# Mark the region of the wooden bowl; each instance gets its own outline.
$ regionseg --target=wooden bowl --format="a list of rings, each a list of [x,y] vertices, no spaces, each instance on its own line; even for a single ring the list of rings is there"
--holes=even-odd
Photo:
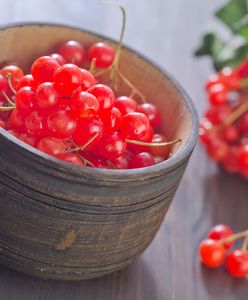
[[[191,101],[175,80],[163,70],[132,50],[124,48],[120,67],[122,71],[147,97],[149,101],[159,106],[163,116],[162,132],[171,138],[182,138],[183,142],[173,148],[173,156],[168,160],[153,166],[141,169],[121,170],[108,170],[74,166],[51,157],[23,143],[2,129],[0,131],[0,263],[25,273],[46,278],[69,280],[95,278],[120,269],[129,264],[146,249],[156,234],[174,196],[196,142],[198,131],[198,120],[196,112]],[[36,57],[52,52],[57,43],[71,39],[80,41],[87,46],[95,42],[106,38],[79,29],[57,25],[39,24],[25,24],[16,26],[1,28],[0,33],[0,61],[16,61],[26,70]],[[130,93],[123,83],[120,87],[120,93]],[[112,46],[117,47],[115,42],[107,40]]]

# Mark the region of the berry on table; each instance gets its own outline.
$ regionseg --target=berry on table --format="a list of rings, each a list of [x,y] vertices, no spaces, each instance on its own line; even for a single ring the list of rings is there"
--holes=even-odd
[[[212,239],[207,239],[203,241],[202,241],[199,247],[199,253],[202,263],[208,267],[212,268],[216,268],[220,266],[224,263],[226,254],[226,250],[224,246],[216,241]]]

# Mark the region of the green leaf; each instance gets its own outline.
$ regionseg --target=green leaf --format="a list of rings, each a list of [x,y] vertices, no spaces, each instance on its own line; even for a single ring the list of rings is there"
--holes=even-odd
[[[203,36],[201,45],[195,52],[195,56],[198,56],[209,55],[214,57],[217,56],[220,51],[225,47],[226,43],[214,33],[208,33]]]
[[[228,44],[215,34],[213,33],[208,33],[203,36],[202,43],[199,49],[195,50],[195,56],[199,57],[200,56],[211,56],[214,68],[218,71],[227,66],[234,67],[241,63],[244,59],[248,57],[248,42],[244,42],[238,45],[236,44]]]
[[[215,13],[218,18],[225,24],[229,27],[234,34],[238,34],[243,36],[248,39],[248,0],[230,0],[229,2]]]

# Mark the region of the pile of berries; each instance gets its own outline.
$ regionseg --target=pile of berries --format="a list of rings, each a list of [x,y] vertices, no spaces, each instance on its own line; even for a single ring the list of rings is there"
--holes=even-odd
[[[206,148],[208,155],[214,160],[220,163],[223,168],[229,173],[238,173],[248,179],[248,89],[248,59],[235,69],[225,68],[217,74],[211,76],[207,82],[205,87],[208,95],[210,106],[205,113],[204,118],[200,125],[200,140]]]
[[[23,70],[14,64],[5,65],[0,71],[0,126],[24,142],[52,156],[77,165],[104,168],[124,169],[145,167],[153,165],[167,159],[170,154],[170,146],[174,142],[168,142],[165,136],[156,132],[160,126],[161,118],[159,108],[150,103],[138,104],[132,95],[128,96],[120,95],[116,96],[112,88],[102,83],[100,77],[97,73],[99,68],[109,70],[114,66],[115,58],[115,50],[107,44],[100,42],[92,45],[86,54],[84,46],[76,41],[67,41],[57,47],[56,52],[48,56],[39,57],[33,62],[30,74],[24,75]],[[85,68],[90,65],[90,71]]]
[[[248,276],[248,249],[247,251],[248,243],[248,230],[241,232],[233,234],[233,231],[228,226],[224,225],[216,225],[210,230],[208,235],[208,239],[202,241],[199,247],[199,252],[200,258],[203,264],[208,267],[213,268],[217,268],[225,263],[227,271],[234,277],[244,277]],[[233,246],[234,241],[239,238],[244,238],[244,242],[242,248],[232,251],[227,255],[227,250]]]

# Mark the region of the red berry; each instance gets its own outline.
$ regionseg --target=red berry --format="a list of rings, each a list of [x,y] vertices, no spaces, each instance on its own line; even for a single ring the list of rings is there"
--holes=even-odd
[[[240,135],[238,127],[234,125],[230,125],[226,127],[222,130],[222,136],[224,141],[230,144],[234,144],[238,142],[240,138]]]
[[[59,67],[54,74],[54,87],[64,96],[71,96],[72,92],[76,89],[81,85],[81,72],[80,68],[73,64],[66,64]]]
[[[111,88],[105,85],[101,84],[97,84],[89,88],[87,91],[88,92],[95,96],[99,102],[100,108],[101,111],[106,110],[110,110],[113,106],[113,105],[115,98],[114,93]]]
[[[199,129],[199,138],[202,143],[206,145],[210,144],[211,143],[213,139],[219,138],[219,135],[217,131],[211,130],[213,126],[211,122],[210,123],[207,119],[203,119],[200,124]]]
[[[23,88],[19,89],[16,95],[16,107],[22,114],[26,116],[27,115],[31,112],[34,107],[36,103],[36,98],[37,100],[36,94],[32,88],[29,86],[25,86],[27,87],[21,87]]]
[[[53,53],[49,55],[53,58],[53,59],[57,61],[60,66],[66,64],[66,61],[64,57],[60,54],[56,53]]]
[[[228,90],[236,90],[240,88],[240,77],[237,72],[232,70],[231,68],[227,67],[226,67],[220,72],[219,76],[222,83]]]
[[[80,119],[77,124],[77,128],[73,135],[73,139],[76,144],[76,145],[81,146],[85,145],[88,141],[96,135],[98,136],[87,146],[85,150],[90,150],[94,147],[93,146],[97,144],[101,138],[102,134],[102,122],[97,118],[83,118],[85,119]]]
[[[99,148],[98,150],[99,156],[103,157],[104,158],[109,159],[111,160],[123,155],[126,149],[126,144],[125,140],[120,137],[117,133],[113,133],[113,134],[103,136],[99,144]]]
[[[207,151],[209,155],[213,160],[220,161],[225,160],[229,153],[229,148],[227,144],[223,141],[218,139],[215,139],[211,141],[211,142],[208,146]]]
[[[140,141],[147,133],[150,127],[149,121],[147,117],[143,113],[135,112],[133,113],[129,113],[124,116],[120,128],[121,133],[123,137],[132,140],[136,140]]]
[[[81,73],[81,87],[83,91],[86,91],[87,90],[92,86],[96,84],[96,80],[95,78],[88,70],[80,68],[82,69],[80,69]]]
[[[70,153],[63,153],[65,154],[61,154],[57,155],[57,159],[58,158],[65,161],[75,165],[83,166],[84,165],[82,161],[76,154]]]
[[[221,84],[221,82],[218,74],[212,74],[206,82],[205,87],[206,91],[208,91],[214,86],[218,84]]]
[[[2,93],[3,92],[7,93],[8,89],[8,84],[6,79],[1,73],[0,76],[0,99],[3,99],[4,101],[4,103],[6,103],[6,99],[4,97]]]
[[[71,40],[61,44],[58,48],[58,53],[63,56],[67,63],[71,63],[76,65],[80,67],[84,64],[86,54],[83,46],[80,42]]]
[[[25,75],[21,78],[16,87],[16,89],[17,91],[21,89],[23,87],[31,87],[35,90],[37,86],[37,84],[34,79],[32,75],[30,74],[26,74],[28,75]]]
[[[199,247],[199,253],[202,263],[208,267],[213,268],[219,267],[220,266],[224,263],[226,254],[226,250],[224,246],[220,243],[219,243],[214,240],[210,239],[205,239],[207,240],[202,241]]]
[[[154,105],[150,103],[143,103],[145,104],[138,105],[137,111],[145,114],[148,118],[153,129],[155,129],[159,127],[161,123],[161,115],[160,111],[157,106]]]
[[[153,156],[157,156],[162,157],[165,159],[167,159],[168,158],[170,154],[171,148],[170,146],[151,146],[150,148],[149,146],[149,151]],[[159,134],[154,134],[151,142],[154,143],[163,143],[169,141],[163,135]]]
[[[133,99],[129,97],[125,96],[119,96],[115,101],[114,106],[119,109],[123,116],[128,113],[134,112],[136,111],[138,106],[137,102]]]
[[[232,113],[232,109],[230,106],[226,105],[222,105],[220,106],[216,106],[210,107],[210,109],[205,113],[205,117],[210,121],[211,121],[211,123],[215,125],[218,124],[223,123],[226,119]]]
[[[129,167],[132,169],[137,168],[141,168],[151,166],[155,164],[154,158],[153,157],[150,153],[146,152],[143,152],[139,153],[133,154],[129,162]]]
[[[55,88],[54,89],[54,84],[50,82],[44,82],[38,86],[36,93],[37,93],[37,106],[42,109],[46,109],[55,106],[59,101],[59,94]]]
[[[59,138],[68,138],[72,136],[76,129],[76,121],[73,119],[68,111],[59,109],[57,109],[49,115],[47,121],[48,127],[52,134],[52,136]]]
[[[248,135],[248,112],[244,114],[240,119],[239,123],[239,127],[241,134]]]
[[[5,77],[10,76],[12,85],[15,89],[17,84],[24,75],[23,70],[18,67],[14,65],[8,65],[4,67],[0,70],[0,73]]]
[[[76,92],[72,98],[71,103],[71,110],[75,117],[80,118],[87,118],[94,115],[98,112],[99,108],[99,103],[95,96],[87,92],[82,91],[82,92],[77,93]]]
[[[58,69],[59,65],[57,61],[51,57],[49,56],[42,56],[35,60],[31,68],[31,72],[34,79],[36,81],[39,83],[48,82],[53,82],[53,77],[56,70]]]
[[[37,149],[53,156],[56,156],[65,152],[65,145],[63,141],[63,140],[53,137],[44,137],[39,141],[37,145]]]
[[[140,145],[129,143],[128,145],[128,149],[133,152],[135,153],[144,152],[150,152],[150,147],[145,145]],[[153,129],[149,126],[149,128],[147,130],[145,135],[138,140],[141,142],[146,142],[151,143],[154,135],[154,133]]]
[[[25,125],[27,133],[32,136],[39,137],[46,135],[47,131],[46,118],[43,116],[38,113],[40,112],[34,111],[25,119]]]
[[[222,105],[226,103],[227,103],[228,99],[228,93],[226,89],[223,84],[219,84],[212,87],[209,92],[209,100],[212,105]]]
[[[210,230],[208,235],[209,239],[216,240],[220,240],[231,236],[232,234],[233,236],[233,230],[232,232],[231,228],[226,225],[220,224],[215,226]],[[233,241],[230,242],[222,244],[224,245],[226,249],[228,249],[233,246]]]
[[[227,269],[230,274],[235,277],[246,277],[248,274],[248,251],[236,250],[235,250],[227,257],[226,266]]]
[[[104,111],[100,116],[101,119],[103,123],[103,129],[105,133],[110,132],[115,132],[119,130],[120,125],[122,121],[122,115],[118,108],[114,107],[110,110],[112,111]]]
[[[89,48],[88,53],[88,60],[91,62],[95,57],[96,61],[96,67],[101,68],[106,68],[112,65],[113,62],[115,57],[115,53],[114,49],[110,46],[104,43],[100,42],[94,44]]]
[[[0,128],[2,128],[6,130],[8,129],[8,128],[7,124],[4,120],[0,119]]]
[[[121,155],[123,156],[115,157],[115,158],[111,160],[112,164],[114,165],[116,169],[128,169],[129,165],[127,157],[125,155]]]
[[[10,128],[17,131],[21,132],[25,131],[25,120],[23,114],[17,109],[16,109],[12,111],[10,117]]]
[[[36,145],[37,141],[37,139],[35,137],[31,136],[26,133],[22,133],[19,135],[19,139],[28,144],[34,147]]]

